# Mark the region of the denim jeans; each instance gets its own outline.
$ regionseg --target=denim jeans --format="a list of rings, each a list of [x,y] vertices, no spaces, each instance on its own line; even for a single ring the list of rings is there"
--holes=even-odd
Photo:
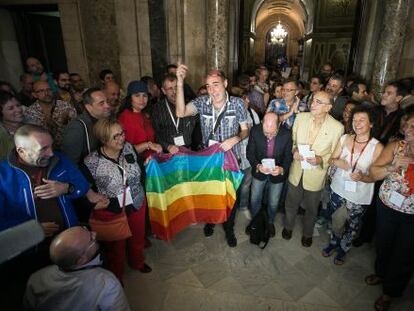
[[[268,184],[267,199],[267,208],[269,219],[269,223],[273,223],[276,215],[277,209],[283,186],[284,182],[278,183],[271,183],[269,175],[265,180],[259,180],[254,177],[252,181],[251,192],[251,213],[253,217],[259,212],[262,206],[262,201],[265,190],[266,185]]]
[[[242,171],[244,175],[241,185],[240,184],[239,194],[237,198],[236,206],[238,209],[243,208],[241,209],[247,208],[249,207],[250,188],[252,180],[251,167],[250,167],[243,170]]]

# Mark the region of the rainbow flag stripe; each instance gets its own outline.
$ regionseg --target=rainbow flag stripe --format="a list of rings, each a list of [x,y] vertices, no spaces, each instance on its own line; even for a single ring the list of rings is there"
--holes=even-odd
[[[180,148],[180,152],[174,155],[162,154],[153,156],[146,168],[146,194],[150,219],[153,233],[163,240],[169,241],[178,233],[193,223],[222,223],[227,220],[236,199],[236,192],[243,178],[236,159],[232,152],[222,152],[218,145],[214,145],[200,152],[194,152],[184,148]]]

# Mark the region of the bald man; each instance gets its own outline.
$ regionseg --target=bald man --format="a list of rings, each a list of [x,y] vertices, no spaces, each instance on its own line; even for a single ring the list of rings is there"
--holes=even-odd
[[[81,227],[72,227],[59,234],[52,242],[50,248],[50,257],[55,265],[49,266],[38,271],[31,276],[27,284],[24,302],[24,306],[30,310],[69,310],[73,311],[80,310],[111,310],[122,311],[130,309],[121,285],[112,273],[100,267],[102,262],[98,252],[99,246],[96,240],[96,233]]]
[[[36,100],[32,105],[25,110],[24,114],[27,123],[38,125],[43,127],[50,131],[54,139],[54,149],[60,150],[63,138],[63,130],[70,120],[76,118],[77,114],[75,108],[65,101],[60,100],[56,100],[48,83],[44,81],[38,81],[33,84],[33,96]]]
[[[259,212],[262,206],[262,201],[266,186],[270,187],[267,192],[268,197],[267,201],[268,221],[268,228],[271,238],[275,235],[274,221],[282,190],[285,181],[292,161],[292,140],[291,131],[284,127],[279,127],[279,119],[278,115],[272,112],[267,112],[263,119],[263,124],[258,124],[251,129],[247,150],[247,157],[252,167],[252,173],[253,177],[251,189],[251,213],[253,218]]]
[[[333,105],[333,97],[325,91],[316,92],[313,97],[311,105],[311,112],[299,113],[296,118],[292,131],[293,147],[293,161],[290,169],[287,195],[285,205],[286,210],[284,228],[282,232],[282,237],[288,240],[292,237],[292,233],[294,226],[298,208],[301,206],[306,210],[303,219],[302,247],[310,247],[312,243],[313,230],[316,219],[319,204],[329,164],[329,160],[338,142],[344,131],[343,125],[337,121],[329,114]]]
[[[27,73],[31,74],[33,79],[33,81],[44,81],[48,82],[49,85],[53,92],[53,93],[57,92],[57,85],[55,84],[53,74],[50,72],[48,73],[44,71],[44,67],[40,61],[40,60],[34,57],[28,57],[26,60],[26,69]]]
[[[118,112],[121,103],[120,98],[120,88],[118,84],[114,81],[107,81],[105,85],[103,91],[106,97],[108,102],[111,106],[112,114],[116,115]]]

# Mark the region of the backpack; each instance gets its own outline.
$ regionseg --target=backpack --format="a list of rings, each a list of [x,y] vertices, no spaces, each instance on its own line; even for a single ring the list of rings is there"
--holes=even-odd
[[[250,235],[250,243],[255,244],[259,246],[259,248],[263,249],[267,246],[270,236],[268,229],[268,216],[265,208],[261,208],[261,209],[254,217],[246,229],[246,233]]]

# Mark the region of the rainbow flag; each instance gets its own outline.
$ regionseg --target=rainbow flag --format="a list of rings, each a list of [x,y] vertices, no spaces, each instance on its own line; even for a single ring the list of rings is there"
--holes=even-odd
[[[222,151],[217,143],[201,152],[194,152],[184,148],[180,148],[180,152],[174,155],[166,154],[154,155],[146,167],[146,192],[149,214],[153,233],[163,240],[170,240],[178,233],[193,223],[222,223],[226,221],[233,207],[236,197],[236,192],[244,176],[240,171],[236,158],[231,151],[227,152]]]

